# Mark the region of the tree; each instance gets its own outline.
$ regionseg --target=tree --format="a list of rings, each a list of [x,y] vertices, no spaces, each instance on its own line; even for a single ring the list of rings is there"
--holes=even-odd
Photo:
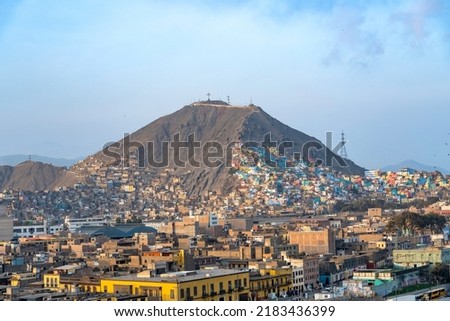
[[[442,230],[445,226],[447,221],[445,217],[438,214],[428,214],[424,216],[423,217],[423,222],[424,228],[429,229],[433,234],[437,234],[442,233]]]
[[[450,282],[450,266],[446,264],[438,263],[436,264],[435,264],[431,271],[431,276],[432,280],[436,282],[437,284],[441,284]]]
[[[417,231],[421,229],[421,219],[419,214],[408,212],[403,213],[395,216],[389,221],[386,228],[390,231],[400,230],[403,234],[410,235],[414,235]]]
[[[416,213],[408,212],[404,212],[400,214],[395,216],[388,222],[387,227],[387,231],[395,231],[400,230],[403,234],[410,235],[414,235],[418,233],[424,233],[427,229],[432,233],[441,233],[446,223],[446,218],[442,216],[437,214],[433,214],[421,215]]]

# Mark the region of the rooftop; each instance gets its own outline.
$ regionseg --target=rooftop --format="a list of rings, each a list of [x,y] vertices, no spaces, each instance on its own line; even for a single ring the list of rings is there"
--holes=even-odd
[[[54,268],[54,270],[60,271],[74,269],[81,269],[81,266],[73,264],[69,265],[65,265],[57,267]]]
[[[130,238],[134,236],[134,234],[139,233],[156,233],[156,229],[146,226],[142,224],[120,224],[113,226],[84,226],[80,228],[80,232],[87,234],[91,237],[98,236],[106,236],[112,239]]]
[[[171,283],[178,283],[187,282],[209,278],[220,277],[242,273],[249,273],[245,271],[229,269],[207,269],[209,270],[186,271],[166,273],[156,277],[150,277],[142,276],[135,274],[117,277],[114,278],[115,280],[132,281],[164,282]]]

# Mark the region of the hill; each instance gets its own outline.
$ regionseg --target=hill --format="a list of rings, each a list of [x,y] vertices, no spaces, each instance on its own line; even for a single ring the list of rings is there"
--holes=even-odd
[[[301,153],[304,145],[312,142],[320,144],[323,148],[313,151],[314,156],[325,160],[325,150],[332,156],[332,152],[322,145],[319,140],[284,124],[272,117],[259,107],[253,105],[247,106],[231,106],[221,101],[205,101],[189,105],[169,115],[160,118],[131,134],[126,139],[121,139],[112,146],[88,158],[72,167],[73,171],[82,176],[92,172],[92,168],[103,168],[120,165],[114,161],[122,158],[127,166],[129,160],[138,157],[141,164],[148,165],[153,160],[158,161],[163,159],[163,141],[168,145],[167,166],[160,167],[148,166],[158,175],[164,172],[179,176],[183,187],[189,194],[197,194],[207,191],[219,191],[226,192],[232,189],[236,182],[234,177],[230,174],[225,161],[230,146],[251,142],[263,143],[266,134],[270,133],[271,141],[279,143],[288,141],[293,143],[293,147],[286,150],[291,157],[293,153]],[[202,159],[202,148],[206,143],[221,147],[223,154],[221,166],[206,166]],[[350,174],[363,174],[365,170],[347,159],[348,167],[341,167],[334,163],[334,168],[339,171]],[[169,144],[175,142],[177,135],[182,143],[192,140],[184,145],[191,147],[192,153],[188,153],[188,148],[175,149]],[[127,141],[144,148],[147,152],[135,153],[128,153]],[[149,153],[148,143],[153,144],[155,148]],[[180,165],[176,160],[183,160],[184,164]],[[197,167],[196,160],[200,163]]]
[[[61,167],[57,167],[52,165],[39,162],[26,161],[16,166],[0,166],[0,190],[8,189],[19,190],[27,190],[31,191],[44,190],[51,188],[60,180],[65,177],[65,186],[74,185],[77,181],[76,176],[65,169]],[[67,179],[68,175],[73,179]]]

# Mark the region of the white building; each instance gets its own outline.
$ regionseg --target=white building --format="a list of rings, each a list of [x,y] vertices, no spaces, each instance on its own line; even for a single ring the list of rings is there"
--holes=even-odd
[[[366,171],[365,172],[365,176],[366,178],[375,179],[380,177],[380,170],[368,170]]]
[[[19,238],[23,237],[25,238],[38,236],[43,235],[51,234],[55,234],[58,232],[63,230],[63,225],[58,225],[48,226],[45,221],[44,224],[26,225],[22,225],[14,226],[12,230],[13,234],[13,238]]]
[[[59,225],[55,225],[49,226],[47,230],[48,232],[48,234],[52,234],[52,235],[57,233],[63,230],[64,226],[65,225],[61,224]]]
[[[292,266],[292,282],[293,290],[298,292],[299,294],[304,288],[304,272],[303,265],[299,266]]]
[[[314,298],[316,301],[333,300],[343,296],[342,293],[339,293],[327,291],[322,291],[322,292],[314,294]]]
[[[76,218],[65,217],[65,224],[69,230],[71,232],[75,232],[81,228],[81,227],[85,227],[100,226],[107,225],[107,223],[105,219],[101,217]]]
[[[14,238],[18,238],[25,237],[25,238],[48,234],[47,231],[47,227],[45,223],[44,224],[34,225],[26,225],[14,226],[13,231],[13,236]]]
[[[285,255],[285,260],[291,264],[292,270],[292,289],[299,294],[307,292],[313,290],[314,286],[319,278],[319,268],[318,261],[317,257],[313,257],[293,258]],[[286,252],[282,253],[282,255],[287,253]]]

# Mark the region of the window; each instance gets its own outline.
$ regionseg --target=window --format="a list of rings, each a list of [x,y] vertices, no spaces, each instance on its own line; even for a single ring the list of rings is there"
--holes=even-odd
[[[219,290],[222,291],[223,289],[223,282],[220,282],[219,285]]]
[[[184,291],[185,293],[184,289],[180,289],[180,298],[183,299],[184,297],[184,293],[185,295]]]
[[[246,278],[242,279],[244,280],[243,285],[244,283],[244,287],[247,287],[247,279]]]
[[[174,289],[171,289],[170,292],[170,299],[175,299],[175,296]]]
[[[194,296],[197,296],[198,294],[197,290],[197,286],[194,286],[193,291]]]

